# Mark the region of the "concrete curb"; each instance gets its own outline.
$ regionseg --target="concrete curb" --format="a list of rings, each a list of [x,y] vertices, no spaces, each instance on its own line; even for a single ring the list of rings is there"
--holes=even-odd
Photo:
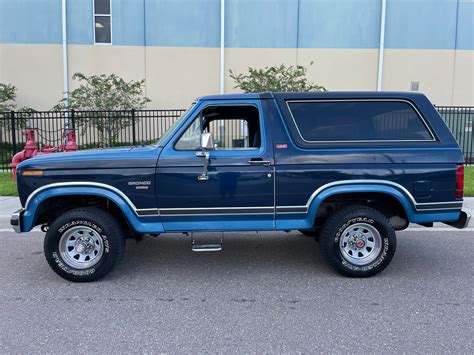
[[[8,196],[0,196],[0,229],[10,229],[10,217],[13,212],[21,208],[21,205],[18,197]],[[469,227],[474,227],[474,197],[464,197],[463,209],[467,212],[473,217],[470,222]],[[444,224],[440,223],[436,223],[434,228],[451,228]],[[421,227],[413,223],[409,228],[416,228]]]

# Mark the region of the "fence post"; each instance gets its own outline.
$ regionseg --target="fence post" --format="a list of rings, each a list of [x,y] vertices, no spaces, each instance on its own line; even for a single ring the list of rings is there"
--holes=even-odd
[[[71,109],[70,113],[71,113],[70,117],[71,121],[72,129],[75,130],[75,116],[74,109]]]
[[[15,117],[15,112],[13,111],[11,111],[11,124],[12,144],[14,152],[15,153],[17,153],[17,146],[16,137]]]
[[[131,110],[132,118],[132,139],[133,145],[136,145],[136,135],[135,118],[135,109],[133,109]]]

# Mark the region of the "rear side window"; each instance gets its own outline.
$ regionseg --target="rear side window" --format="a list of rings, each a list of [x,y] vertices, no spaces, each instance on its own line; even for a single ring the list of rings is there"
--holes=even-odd
[[[288,101],[288,106],[299,134],[304,141],[309,142],[384,141],[430,141],[434,139],[429,129],[417,112],[408,102],[400,101]]]

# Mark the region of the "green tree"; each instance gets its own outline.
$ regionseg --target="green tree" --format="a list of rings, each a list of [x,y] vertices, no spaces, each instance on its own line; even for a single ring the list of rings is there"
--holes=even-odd
[[[81,73],[75,73],[72,80],[77,80],[80,84],[78,88],[69,93],[68,108],[64,99],[59,102],[52,110],[74,109],[78,111],[75,115],[75,121],[76,125],[82,128],[83,135],[87,128],[91,126],[96,127],[100,142],[104,145],[117,145],[117,141],[120,131],[132,125],[133,120],[130,109],[143,109],[150,100],[144,96],[144,92],[145,80],[127,82],[122,78],[115,74],[105,75],[106,74],[87,76]]]
[[[17,90],[15,86],[11,84],[8,84],[0,83],[0,112],[4,112],[13,110],[17,107],[15,102],[16,98],[16,90]]]
[[[17,88],[12,84],[8,84],[0,83],[0,113],[5,113],[2,115],[0,115],[0,128],[7,130],[11,130],[11,120],[10,111],[13,111],[17,109],[16,99],[17,95]],[[18,110],[15,114],[15,126],[17,129],[27,127],[28,117],[29,119],[31,112],[37,112],[33,109],[25,106],[18,109]]]
[[[247,93],[251,93],[271,91],[276,92],[297,92],[320,91],[327,91],[324,87],[316,84],[309,81],[306,76],[308,68],[300,65],[294,66],[287,66],[283,64],[278,66],[266,67],[262,69],[248,67],[248,73],[243,73],[237,74],[230,70],[230,77],[237,83],[234,88],[238,88]],[[310,65],[314,64],[311,61]]]

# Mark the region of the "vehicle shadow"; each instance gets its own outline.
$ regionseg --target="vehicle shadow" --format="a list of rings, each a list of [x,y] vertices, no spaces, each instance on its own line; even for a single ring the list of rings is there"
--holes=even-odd
[[[196,253],[191,250],[191,237],[183,234],[171,234],[161,235],[155,238],[149,237],[139,242],[128,240],[125,256],[114,273],[114,277],[128,276],[139,277],[145,273],[149,279],[151,272],[160,275],[167,274],[171,276],[182,277],[211,273],[218,276],[227,276],[232,273],[233,277],[241,275],[259,274],[263,275],[270,273],[292,274],[297,269],[299,273],[314,273],[315,269],[325,274],[333,273],[320,258],[318,245],[313,238],[306,237],[296,232],[289,233],[225,233],[223,250],[219,252],[204,252]]]
[[[209,278],[223,280],[253,277],[256,281],[277,276],[290,279],[296,276],[310,280],[336,278],[350,285],[354,280],[339,275],[329,267],[320,255],[319,244],[312,238],[303,236],[298,232],[270,232],[260,233],[250,232],[246,233],[225,233],[223,250],[219,252],[206,252],[196,253],[191,250],[191,237],[181,234],[167,234],[156,237],[149,237],[140,242],[128,240],[124,258],[113,273],[106,277],[115,279],[124,278],[160,279],[164,276],[188,281],[205,280]],[[414,238],[412,233],[405,232],[398,235],[399,242],[395,256],[388,268],[380,275],[389,276],[393,279],[407,279],[414,271],[427,277],[435,270],[439,273],[452,272],[454,276],[460,272],[457,268],[459,255],[455,253],[446,254],[438,245],[444,243],[437,237],[435,241],[429,233],[418,235]],[[371,279],[357,279],[364,283]]]

